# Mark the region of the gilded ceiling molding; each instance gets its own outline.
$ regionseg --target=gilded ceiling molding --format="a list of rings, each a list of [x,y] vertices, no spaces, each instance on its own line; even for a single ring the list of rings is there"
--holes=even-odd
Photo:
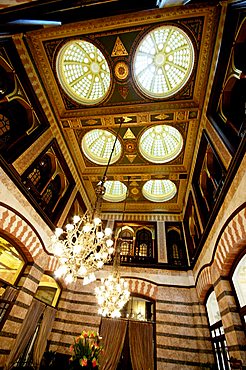
[[[186,19],[195,19],[195,17],[204,17],[204,22],[202,35],[202,39],[196,40],[200,49],[199,54],[199,60],[196,61],[199,65],[198,77],[194,86],[193,99],[175,101],[150,101],[153,110],[163,110],[163,106],[167,109],[174,109],[197,108],[197,102],[203,100],[206,83],[206,79],[210,65],[209,64],[213,50],[211,44],[214,37],[214,28],[217,22],[219,7],[207,7],[195,6],[190,8],[182,7],[173,7],[131,14],[127,16],[118,16],[101,19],[92,20],[89,22],[82,22],[74,24],[65,25],[58,28],[57,27],[28,32],[26,38],[32,54],[36,62],[51,99],[62,118],[74,116],[77,117],[81,115],[81,107],[73,109],[66,107],[60,92],[56,85],[52,63],[55,51],[53,45],[50,52],[46,44],[51,43],[57,44],[61,40],[65,41],[66,37],[79,37],[90,34],[91,40],[100,38],[99,31],[104,35],[117,35],[118,30],[129,32],[131,27],[159,24],[173,20]],[[114,103],[109,107],[106,103],[99,107],[93,107],[94,115],[108,115],[125,113],[124,95],[121,103]],[[136,101],[128,103],[135,107],[133,108],[139,112],[146,110],[142,100],[140,104]],[[82,106],[83,115],[91,115],[91,108]],[[190,33],[195,32],[190,27]],[[123,75],[125,79],[126,69]],[[134,41],[132,47],[134,47]]]
[[[52,134],[50,129],[47,129],[34,143],[34,144],[29,147],[23,154],[19,156],[13,164],[14,167],[18,173],[18,174],[22,175],[27,168],[32,164],[33,164],[34,159],[38,157],[41,152],[47,147],[47,142],[48,144],[51,140]]]
[[[161,213],[154,213],[150,214],[144,213],[140,214],[142,213],[135,214],[137,213],[131,213],[127,211],[124,215],[124,220],[133,222],[136,221],[162,221],[171,222],[169,221],[177,222],[181,222],[182,220],[182,215],[176,215],[178,214],[173,215]],[[121,220],[122,216],[122,212],[115,213],[109,212],[104,212],[100,217],[104,220],[113,220],[113,221],[117,220]],[[153,209],[153,204],[152,206],[152,211]],[[142,208],[141,212],[144,209]]]
[[[27,33],[29,37],[31,33],[32,42],[35,42],[41,39],[43,40],[71,37],[80,34],[86,34],[98,32],[102,30],[107,31],[113,31],[119,28],[128,28],[140,25],[145,25],[169,21],[175,19],[183,19],[189,17],[202,16],[206,15],[209,18],[214,15],[214,7],[208,6],[198,5],[191,7],[170,7],[159,9],[149,10],[128,14],[126,18],[125,14],[99,19],[91,19],[90,22],[84,21],[77,23],[65,25],[59,27],[59,32],[57,32],[57,27],[52,27],[38,30]]]

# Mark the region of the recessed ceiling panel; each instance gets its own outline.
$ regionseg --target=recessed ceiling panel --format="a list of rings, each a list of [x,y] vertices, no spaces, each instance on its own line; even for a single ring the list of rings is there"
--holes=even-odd
[[[148,33],[139,44],[135,53],[133,64],[133,72],[137,86],[146,95],[153,98],[166,98],[175,94],[185,85],[189,78],[193,69],[194,63],[194,49],[191,41],[188,35],[181,29],[177,27],[168,25],[156,28]]]
[[[142,189],[142,192],[145,198],[153,202],[164,202],[169,200],[173,198],[176,194],[177,190],[176,186],[172,181],[168,180],[148,180],[144,185]]]
[[[82,140],[81,144],[83,153],[85,154],[87,158],[96,164],[103,165],[107,164],[111,154],[115,142],[114,152],[113,151],[110,163],[111,164],[115,163],[121,156],[122,148],[120,141],[116,137],[116,136],[109,131],[101,129],[93,129],[85,134]],[[116,139],[116,144],[115,141]]]
[[[127,188],[125,184],[124,184],[120,181],[106,181],[104,184],[106,191],[103,197],[103,199],[104,199],[111,202],[119,202],[123,201],[126,197],[127,193]]]
[[[153,163],[165,163],[170,161],[177,157],[181,151],[183,146],[183,140],[182,136],[179,131],[175,128],[171,126],[167,125],[158,125],[145,130],[141,136],[139,142],[139,150],[143,157],[147,160]]]
[[[82,40],[74,40],[67,43],[63,46],[58,54],[56,65],[56,68],[59,80],[63,88],[68,95],[77,102],[88,105],[93,105],[99,103],[107,96],[110,85],[110,70],[106,59],[100,50],[92,43]]]

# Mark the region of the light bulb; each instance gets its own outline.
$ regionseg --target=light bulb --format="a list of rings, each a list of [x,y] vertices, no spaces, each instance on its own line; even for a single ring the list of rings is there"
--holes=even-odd
[[[101,231],[97,232],[96,234],[98,238],[98,239],[102,239],[104,235],[105,234]]]
[[[73,221],[75,224],[79,222],[81,218],[79,217],[81,216],[76,215],[73,217]]]
[[[107,227],[106,227],[104,231],[105,231],[105,235],[108,236],[110,236],[112,233],[112,229]]]
[[[73,250],[75,254],[79,254],[81,251],[82,250],[82,246],[77,244],[75,246],[74,244]]]
[[[56,242],[53,246],[53,253],[57,256],[61,256],[63,253],[63,244],[60,242]]]
[[[84,265],[81,265],[78,271],[78,275],[83,276],[87,273],[87,270]]]
[[[74,225],[72,224],[67,224],[66,227],[67,232],[68,231],[72,231],[74,229]]]
[[[105,241],[107,242],[106,243],[107,247],[111,247],[113,244],[113,240],[109,239]]]
[[[104,264],[103,261],[99,261],[97,262],[97,266],[100,270],[102,268]]]
[[[73,276],[71,273],[69,274],[65,277],[65,282],[68,284],[72,283],[74,279],[73,280]]]
[[[95,217],[93,221],[96,226],[100,225],[101,223],[101,219],[97,217]]]
[[[58,237],[62,235],[64,231],[62,228],[56,228],[55,231],[55,235]]]
[[[88,223],[84,225],[82,229],[85,233],[89,232],[91,230],[92,226],[90,223]]]

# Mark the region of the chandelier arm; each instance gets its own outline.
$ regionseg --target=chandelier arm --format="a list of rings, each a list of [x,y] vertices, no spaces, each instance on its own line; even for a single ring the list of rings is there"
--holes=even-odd
[[[93,211],[93,217],[94,217],[100,213],[102,204],[102,198],[105,192],[105,189],[104,184],[107,178],[106,176],[113,154],[120,131],[121,128],[123,123],[125,122],[125,118],[124,117],[120,117],[120,122],[115,138],[106,167],[103,175],[102,178],[96,188],[96,193],[97,193],[95,205]]]

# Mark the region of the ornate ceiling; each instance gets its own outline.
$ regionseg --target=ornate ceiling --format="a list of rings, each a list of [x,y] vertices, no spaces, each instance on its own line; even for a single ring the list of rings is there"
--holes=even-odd
[[[35,74],[25,66],[33,85],[36,89],[37,76],[40,79],[45,92],[45,98],[39,90],[40,99],[47,99],[47,115],[50,116],[50,106],[55,119],[52,128],[53,132],[62,138],[67,156],[72,159],[78,175],[77,181],[81,182],[85,193],[92,205],[95,201],[95,186],[100,180],[105,170],[105,165],[96,164],[86,156],[82,147],[82,138],[92,129],[105,129],[118,137],[122,149],[119,159],[109,167],[107,177],[111,181],[120,181],[130,187],[127,199],[127,211],[139,213],[182,213],[191,178],[190,174],[194,163],[198,139],[204,124],[201,120],[203,106],[210,68],[218,22],[217,7],[194,6],[192,7],[175,7],[132,13],[127,16],[121,15],[71,24],[26,33],[26,44],[36,70]],[[183,87],[161,97],[144,92],[137,82],[134,67],[136,52],[148,33],[161,26],[168,26],[182,31],[187,35],[193,48],[193,58],[194,66],[190,69]],[[61,82],[61,52],[67,43],[82,40],[95,45],[106,59],[110,81],[106,95],[94,103],[83,102],[71,95]],[[139,146],[140,138],[148,128],[161,125],[172,126],[182,135],[183,146],[175,158],[165,162],[160,161],[156,163],[147,160]],[[177,190],[172,199],[153,202],[144,196],[142,190],[145,183],[150,180],[171,180],[175,185]],[[102,207],[104,212],[117,212],[123,209],[123,202],[104,201]],[[161,65],[164,57],[158,54],[154,60]],[[17,36],[15,42],[20,54],[21,46]],[[124,122],[120,127],[121,117],[124,117]],[[95,71],[99,68],[94,64]],[[24,52],[22,57],[25,63]]]

